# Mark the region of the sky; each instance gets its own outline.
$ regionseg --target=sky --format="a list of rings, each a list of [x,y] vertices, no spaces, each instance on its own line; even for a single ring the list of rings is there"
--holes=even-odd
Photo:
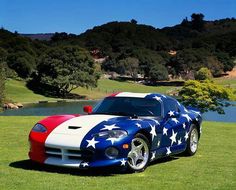
[[[190,20],[191,13],[203,13],[205,16],[205,20],[214,20],[224,18],[236,18],[236,0],[0,0],[0,27],[2,27],[13,32],[16,31],[19,33],[43,33],[64,32],[78,34],[85,32],[88,29],[113,21],[129,21],[133,19],[137,20],[139,24],[144,24],[151,25],[157,28],[161,28],[178,24],[187,16]]]

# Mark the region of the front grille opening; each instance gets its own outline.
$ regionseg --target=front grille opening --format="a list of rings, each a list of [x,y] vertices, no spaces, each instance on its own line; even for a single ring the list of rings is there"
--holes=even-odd
[[[80,159],[88,161],[92,159],[94,152],[93,152],[89,150],[81,150],[71,149],[61,148],[49,147],[45,147],[45,154],[49,157],[59,158],[63,160],[63,159],[80,160]]]
[[[57,148],[47,147],[45,147],[45,151],[48,152],[54,152],[61,153],[61,149]]]
[[[79,150],[67,150],[68,153],[75,154],[81,154],[81,151]]]

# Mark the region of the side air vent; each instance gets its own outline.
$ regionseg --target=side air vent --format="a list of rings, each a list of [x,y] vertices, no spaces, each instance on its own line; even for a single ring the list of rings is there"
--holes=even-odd
[[[78,129],[82,127],[76,126],[68,126],[68,129]]]

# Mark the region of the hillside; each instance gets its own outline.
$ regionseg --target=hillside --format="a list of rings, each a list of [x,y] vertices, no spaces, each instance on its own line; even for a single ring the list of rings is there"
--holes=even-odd
[[[50,41],[52,37],[54,34],[55,33],[39,33],[37,34],[20,34],[21,36],[31,38],[29,39],[36,40],[36,39],[39,40],[46,41]]]
[[[236,61],[236,19],[224,19],[213,21],[205,21],[203,14],[191,14],[192,20],[185,19],[178,25],[161,29],[139,23],[133,19],[129,22],[120,22],[116,21],[97,26],[79,35],[64,33],[66,32],[52,34],[20,35],[17,33],[12,33],[2,28],[0,30],[0,69],[4,71],[4,75],[8,78],[15,78],[19,77],[29,81],[28,86],[36,92],[46,95],[51,94],[64,97],[78,87],[96,87],[101,74],[106,72],[111,76],[123,75],[134,81],[142,80],[145,84],[157,85],[156,81],[179,80],[183,80],[194,79],[198,70],[204,67],[208,68],[214,77],[218,77],[223,75],[234,68]],[[31,40],[36,38],[44,39],[46,40]]]

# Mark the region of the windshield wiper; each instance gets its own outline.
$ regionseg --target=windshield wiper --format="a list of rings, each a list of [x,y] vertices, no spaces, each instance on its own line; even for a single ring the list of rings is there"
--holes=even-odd
[[[124,112],[94,112],[90,114],[100,114],[115,115],[128,116],[132,118],[137,118],[139,117],[135,114]]]

